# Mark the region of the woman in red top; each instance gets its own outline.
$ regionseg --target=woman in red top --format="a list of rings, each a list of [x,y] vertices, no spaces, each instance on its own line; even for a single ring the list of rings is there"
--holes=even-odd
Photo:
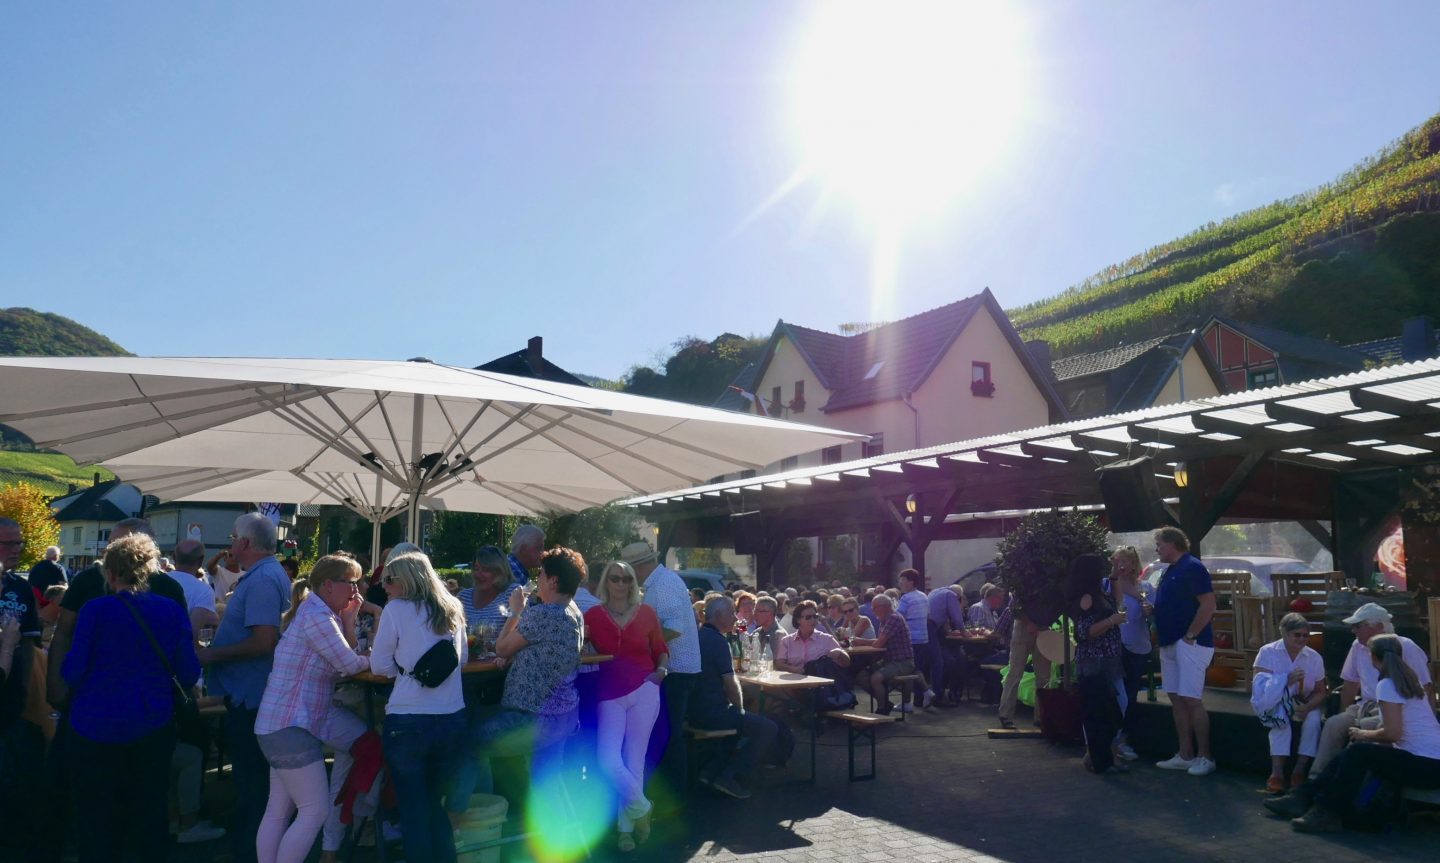
[[[643,795],[646,748],[660,707],[660,683],[668,672],[668,651],[660,623],[653,607],[641,604],[638,580],[632,566],[617,560],[607,566],[600,590],[601,605],[590,608],[584,616],[589,640],[600,653],[614,655],[612,660],[600,666],[597,697],[599,759],[602,767],[611,775],[620,798],[618,847],[623,851],[633,851],[637,839],[642,843],[649,837],[651,802]]]

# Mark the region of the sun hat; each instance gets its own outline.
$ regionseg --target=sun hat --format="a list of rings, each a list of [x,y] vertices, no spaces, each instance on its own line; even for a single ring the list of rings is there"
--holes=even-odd
[[[1377,603],[1366,603],[1355,610],[1351,616],[1344,619],[1343,623],[1347,625],[1354,625],[1362,623],[1389,623],[1392,619],[1391,613]]]
[[[620,556],[623,561],[632,566],[656,561],[656,552],[649,544],[643,541],[637,541],[622,548]]]

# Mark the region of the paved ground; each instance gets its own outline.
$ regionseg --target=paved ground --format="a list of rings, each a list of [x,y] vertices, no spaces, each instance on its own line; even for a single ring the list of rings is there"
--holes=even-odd
[[[847,783],[844,729],[832,727],[821,736],[819,782],[814,786],[781,784],[793,773],[771,770],[751,801],[737,801],[698,789],[678,819],[657,823],[651,842],[632,855],[621,855],[606,844],[593,850],[595,860],[779,863],[982,861],[1037,863],[1136,860],[1152,863],[1176,861],[1253,861],[1267,859],[1330,861],[1433,861],[1440,858],[1440,816],[1422,813],[1407,829],[1384,835],[1360,834],[1318,837],[1292,833],[1288,822],[1265,815],[1260,805],[1263,776],[1225,771],[1201,778],[1160,770],[1143,761],[1124,776],[1092,776],[1080,767],[1081,750],[1037,740],[991,741],[985,736],[995,714],[971,702],[952,710],[934,710],[881,731],[879,778],[871,782]],[[221,863],[229,859],[224,841],[176,848],[175,863]],[[216,781],[212,773],[205,793],[212,812],[228,812],[229,781]],[[803,775],[809,756],[802,740],[797,742],[794,775]],[[504,856],[509,862],[533,859],[516,845]],[[370,848],[356,859],[372,860]]]
[[[994,712],[967,703],[954,710],[934,711],[882,732],[880,777],[874,782],[846,783],[844,730],[836,728],[822,736],[820,780],[816,786],[765,787],[744,803],[698,791],[681,824],[654,838],[641,859],[786,863],[810,861],[1046,861],[1113,861],[1122,855],[1152,863],[1171,861],[1251,861],[1276,856],[1288,860],[1369,861],[1376,859],[1434,861],[1440,844],[1440,818],[1423,814],[1406,830],[1383,835],[1361,834],[1319,837],[1294,834],[1287,822],[1264,815],[1257,789],[1264,776],[1221,772],[1201,778],[1157,769],[1145,761],[1124,776],[1092,776],[1080,767],[1080,750],[1032,740],[990,741],[985,734]]]

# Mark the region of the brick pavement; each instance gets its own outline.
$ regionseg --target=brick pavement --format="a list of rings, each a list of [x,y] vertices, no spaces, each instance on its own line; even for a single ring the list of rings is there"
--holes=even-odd
[[[1081,749],[1034,740],[990,741],[984,733],[995,713],[969,702],[954,710],[933,711],[881,731],[879,778],[872,782],[846,782],[844,730],[832,727],[821,738],[819,783],[815,786],[775,787],[786,773],[773,773],[750,801],[737,801],[697,789],[681,824],[657,825],[651,844],[624,859],[718,863],[805,863],[809,861],[1013,861],[1017,863],[1111,861],[1122,855],[1154,863],[1177,861],[1252,861],[1279,854],[1289,860],[1357,861],[1440,860],[1440,817],[1422,814],[1408,829],[1385,835],[1358,834],[1318,837],[1294,833],[1287,822],[1267,816],[1260,805],[1263,776],[1222,771],[1205,778],[1161,770],[1144,760],[1125,775],[1096,777],[1080,767]],[[799,743],[795,758],[802,776],[808,752]],[[599,859],[620,859],[620,855],[602,851]]]

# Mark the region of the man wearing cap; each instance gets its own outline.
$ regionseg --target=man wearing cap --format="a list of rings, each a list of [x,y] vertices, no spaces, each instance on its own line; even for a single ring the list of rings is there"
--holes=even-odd
[[[652,750],[661,749],[660,769],[676,792],[684,788],[685,755],[682,728],[688,712],[691,693],[701,671],[701,658],[697,624],[691,598],[682,578],[673,571],[659,563],[655,550],[641,540],[626,546],[621,550],[621,559],[632,567],[643,585],[644,603],[656,610],[669,651],[669,672],[661,684],[667,723],[656,722],[651,740]]]
[[[1351,627],[1355,637],[1342,667],[1341,712],[1327,719],[1323,728],[1317,755],[1310,768],[1310,778],[1316,778],[1330,761],[1347,745],[1349,728],[1376,729],[1382,724],[1376,692],[1379,672],[1372,663],[1367,645],[1374,635],[1394,632],[1391,614],[1377,603],[1365,603],[1343,622]],[[1402,655],[1405,662],[1415,673],[1433,704],[1434,692],[1426,655],[1420,647],[1407,637],[1397,636],[1402,646]]]

